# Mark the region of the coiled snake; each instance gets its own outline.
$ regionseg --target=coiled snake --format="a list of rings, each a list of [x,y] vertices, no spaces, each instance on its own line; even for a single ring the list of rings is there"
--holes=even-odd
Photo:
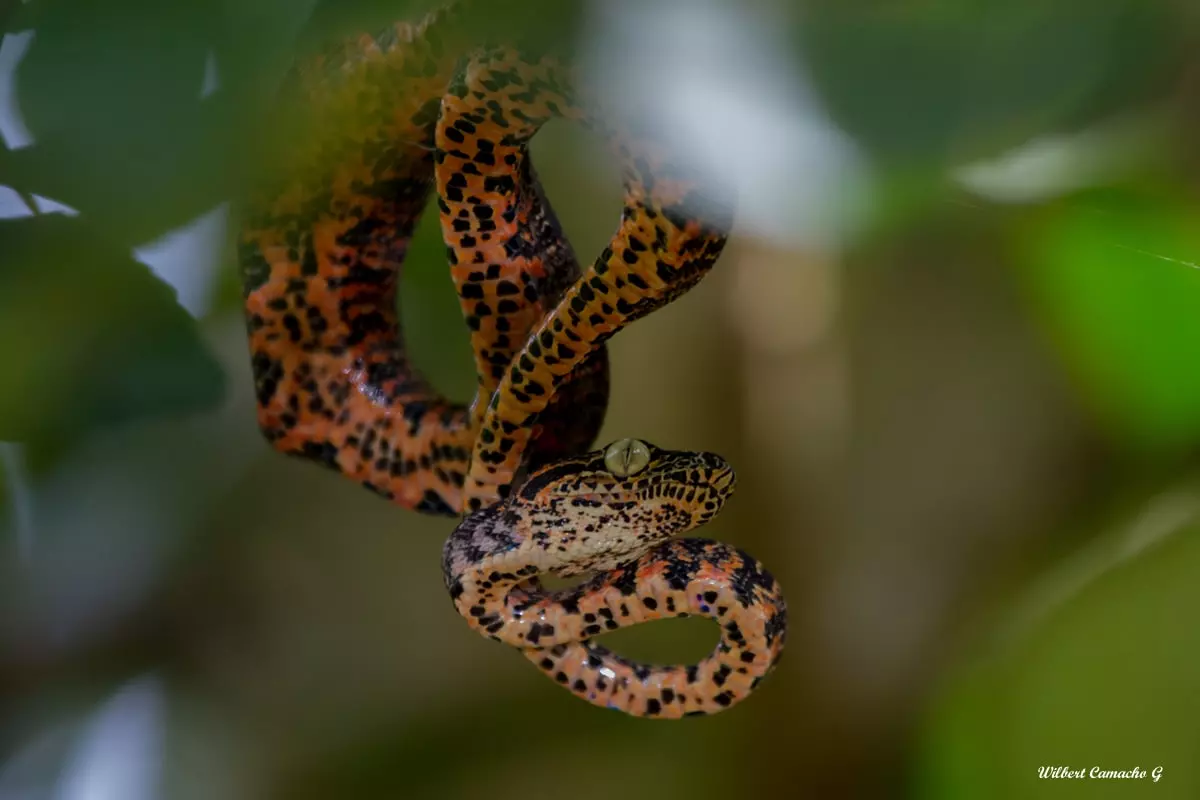
[[[730,211],[710,201],[699,180],[672,160],[671,149],[649,134],[629,135],[578,90],[570,68],[555,58],[472,41],[462,33],[462,4],[441,9],[419,24],[397,23],[382,34],[345,41],[294,67],[283,96],[300,121],[247,206],[239,246],[260,428],[275,448],[325,464],[406,508],[436,514],[467,514],[445,545],[445,580],[459,612],[481,633],[516,647],[582,698],[632,714],[670,717],[718,711],[742,699],[774,665],[784,641],[786,610],[777,583],[755,559],[736,549],[706,540],[667,540],[712,518],[734,487],[733,472],[717,455],[665,451],[632,439],[586,454],[602,423],[608,395],[606,340],[624,326],[680,296],[705,276],[724,246]],[[417,220],[435,186],[442,233],[474,354],[479,387],[469,408],[448,402],[422,380],[406,357],[394,304],[399,273]],[[621,162],[626,195],[619,227],[608,248],[582,271],[542,191],[528,155],[528,142],[544,123],[557,116],[586,124],[611,143]],[[653,618],[705,614],[722,622],[722,638],[711,657],[692,667],[650,667],[627,661],[590,641],[600,633]],[[596,575],[574,589],[546,592],[536,582],[541,573]]]

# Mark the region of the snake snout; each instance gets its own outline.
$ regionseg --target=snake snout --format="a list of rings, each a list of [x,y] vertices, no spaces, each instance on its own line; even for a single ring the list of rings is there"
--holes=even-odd
[[[709,483],[712,487],[720,491],[731,491],[736,483],[736,474],[732,466],[722,457],[714,453],[705,452],[697,454],[704,468],[710,472],[711,476]]]
[[[718,490],[727,494],[732,492],[736,484],[736,474],[732,468],[727,465],[715,472],[712,482],[713,487]]]
[[[709,495],[711,499],[716,500],[718,508],[722,507],[727,500],[732,496],[736,485],[736,475],[732,469],[727,467],[715,473],[710,482]]]

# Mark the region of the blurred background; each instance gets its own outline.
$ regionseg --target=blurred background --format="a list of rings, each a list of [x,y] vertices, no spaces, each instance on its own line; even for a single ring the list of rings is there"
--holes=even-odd
[[[982,798],[1200,796],[1200,504],[1200,7],[1188,0],[806,2],[694,0],[496,3],[481,24],[506,24],[576,50],[592,86],[622,111],[674,129],[693,161],[738,196],[738,220],[726,254],[697,290],[612,340],[614,394],[601,441],[632,435],[666,446],[722,452],[739,470],[739,494],[704,534],[750,549],[782,580],[792,615],[783,664],[749,701],[720,716],[664,724],[600,711],[559,690],[515,653],[471,633],[447,600],[437,564],[452,521],[408,513],[319,467],[273,453],[257,433],[233,248],[237,199],[261,146],[287,134],[268,106],[291,59],[325,37],[422,15],[433,2],[10,0],[0,3],[0,719],[0,799],[510,797],[637,798],[816,797]],[[614,159],[585,131],[552,123],[532,145],[539,174],[581,258],[594,258],[616,227],[622,197]],[[417,362],[449,396],[467,400],[473,384],[467,343],[433,216],[422,224],[404,276],[402,310]],[[612,644],[630,655],[676,662],[702,656],[716,639],[704,621],[682,619],[613,635]],[[1164,770],[1160,781],[1038,780],[1039,767]]]

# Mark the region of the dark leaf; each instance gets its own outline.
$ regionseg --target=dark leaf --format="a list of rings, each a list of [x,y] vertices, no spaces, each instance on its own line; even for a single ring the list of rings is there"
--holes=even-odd
[[[0,223],[0,360],[6,377],[0,384],[0,439],[21,440],[59,439],[98,426],[120,423],[141,417],[211,408],[222,398],[224,384],[223,372],[199,336],[194,321],[175,301],[172,290],[129,256],[89,230],[82,219],[43,216]]]
[[[982,157],[1041,134],[1071,129],[1144,101],[1168,86],[1172,70],[1183,52],[1182,23],[1172,17],[1170,5],[1130,0],[1111,0],[996,3],[976,0],[969,2],[856,4],[825,2],[814,4],[799,30],[802,47],[823,100],[839,124],[882,159],[933,162]]]
[[[17,152],[1,154],[0,173],[19,190],[50,196],[75,208],[114,239],[137,245],[237,194],[244,176],[251,135],[270,120],[263,74],[271,65],[285,67],[311,3],[263,2],[222,5],[195,1],[165,4],[132,0],[107,3],[78,0],[40,4],[33,44],[17,70],[18,101],[36,144]]]

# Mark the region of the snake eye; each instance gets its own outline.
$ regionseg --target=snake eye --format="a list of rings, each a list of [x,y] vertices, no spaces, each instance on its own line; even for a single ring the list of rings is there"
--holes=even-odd
[[[609,445],[606,449],[604,455],[604,463],[608,470],[614,475],[622,478],[634,475],[645,469],[648,465],[651,457],[649,448],[644,442],[634,439],[623,439]]]

